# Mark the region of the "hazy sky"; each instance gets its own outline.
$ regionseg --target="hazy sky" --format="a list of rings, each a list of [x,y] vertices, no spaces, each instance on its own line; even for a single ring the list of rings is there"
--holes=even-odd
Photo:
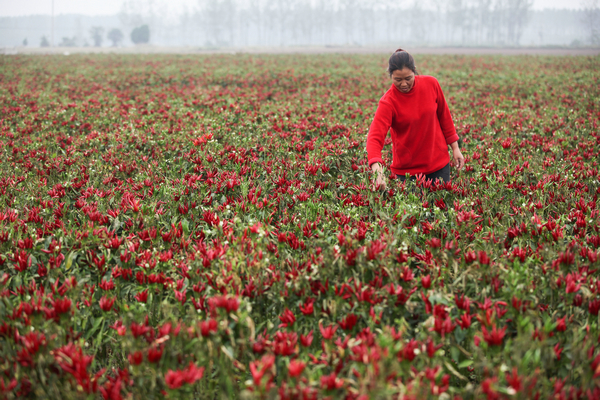
[[[54,0],[54,8],[55,14],[70,13],[74,13],[90,15],[100,15],[115,14],[120,11],[123,0]],[[38,14],[50,14],[52,0],[0,0],[0,16],[12,16]],[[533,0],[534,4],[533,9],[556,8],[579,8],[582,0]],[[170,11],[176,12],[180,10],[185,6],[189,8],[194,8],[198,0],[168,0]],[[410,5],[413,1],[405,0],[402,2]],[[155,4],[162,1],[154,1]]]

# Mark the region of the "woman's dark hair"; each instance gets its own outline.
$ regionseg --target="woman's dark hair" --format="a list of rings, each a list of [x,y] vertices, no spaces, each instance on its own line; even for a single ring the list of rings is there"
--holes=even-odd
[[[405,68],[405,67],[411,70],[415,75],[419,75],[416,69],[415,62],[413,56],[406,51],[402,49],[398,49],[390,56],[389,61],[388,71],[391,77],[392,73],[396,70],[401,70]]]

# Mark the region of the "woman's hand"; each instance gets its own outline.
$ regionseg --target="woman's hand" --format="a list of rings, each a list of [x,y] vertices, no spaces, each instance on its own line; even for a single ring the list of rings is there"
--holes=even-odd
[[[454,142],[451,144],[453,152],[452,165],[452,166],[460,170],[462,169],[465,163],[465,160],[458,145],[458,142]]]
[[[384,170],[383,166],[379,163],[375,163],[371,165],[371,169],[376,175],[376,177],[373,183],[372,189],[374,190],[381,189],[386,189],[387,186],[385,176]]]

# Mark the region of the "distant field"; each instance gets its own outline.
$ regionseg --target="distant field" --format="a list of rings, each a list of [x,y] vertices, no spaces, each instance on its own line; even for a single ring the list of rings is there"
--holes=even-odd
[[[404,185],[392,179],[386,192],[372,192],[364,142],[380,96],[389,88],[386,54],[72,54],[65,56],[16,55],[0,57],[0,398],[107,398],[299,399],[476,398],[596,398],[600,397],[599,312],[600,308],[599,231],[600,87],[597,56],[575,56],[419,55],[415,52],[419,73],[436,76],[444,90],[466,157],[466,168],[444,186]],[[386,146],[383,159],[389,165],[392,151]]]
[[[0,54],[94,54],[98,53],[133,54],[226,54],[235,53],[258,54],[329,54],[333,53],[352,54],[385,54],[393,52],[398,46],[367,46],[363,47],[343,46],[302,46],[280,47],[234,47],[212,48],[186,47],[167,47],[148,45],[115,48],[107,47],[98,48],[92,47],[81,47],[29,48],[25,47],[0,49]],[[600,48],[537,47],[503,48],[469,47],[445,47],[441,48],[427,47],[406,47],[407,50],[414,54],[430,54],[434,55],[447,54],[470,55],[522,55],[589,56],[600,55]]]

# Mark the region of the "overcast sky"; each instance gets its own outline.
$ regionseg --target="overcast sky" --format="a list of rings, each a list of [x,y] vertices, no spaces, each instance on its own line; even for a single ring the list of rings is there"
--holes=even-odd
[[[54,0],[54,8],[55,14],[72,13],[90,15],[106,15],[115,14],[120,11],[123,0]],[[13,16],[37,14],[50,14],[52,0],[0,0],[0,16]],[[581,0],[533,0],[534,3],[533,8],[537,10],[548,8],[580,8]],[[170,11],[175,12],[179,11],[186,6],[191,9],[197,4],[197,0],[168,0]],[[412,1],[404,0],[403,3],[410,5]],[[155,4],[162,1],[154,1]]]

